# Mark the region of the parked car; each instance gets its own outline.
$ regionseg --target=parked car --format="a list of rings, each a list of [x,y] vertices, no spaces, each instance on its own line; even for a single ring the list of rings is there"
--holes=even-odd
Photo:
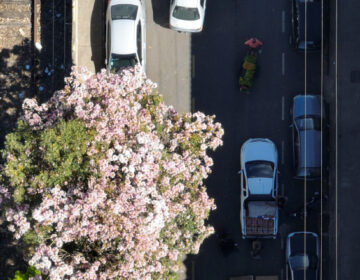
[[[206,0],[171,0],[170,9],[170,28],[177,31],[184,32],[198,32],[202,31],[205,14],[206,4]]]
[[[321,129],[327,126],[324,106],[319,95],[305,94],[307,95],[298,95],[293,98],[292,115],[292,123],[290,126],[292,129],[293,155],[293,160],[295,171],[295,178],[304,179],[313,179],[320,178],[322,169],[325,165],[324,152],[325,135]]]
[[[322,29],[321,20],[321,0],[291,0],[291,27],[290,44],[295,50],[304,51],[306,47],[307,51],[320,50],[321,46],[321,27]],[[306,17],[305,14],[305,4],[306,6]],[[306,32],[306,39],[305,36],[305,30]]]
[[[278,189],[278,153],[275,145],[271,140],[262,138],[256,138],[252,139],[248,139],[242,146],[240,155],[241,167],[240,173],[241,197],[240,219],[243,238],[276,238],[278,229],[278,206],[276,200]]]
[[[111,0],[109,3],[106,14],[106,58],[105,62],[108,72],[116,73],[122,68],[140,64],[144,72],[145,71],[146,65],[146,44],[145,11],[145,5],[139,0]]]
[[[319,238],[317,234],[312,232],[294,232],[289,234],[287,240],[286,252],[287,268],[287,275],[286,279],[293,280],[301,280],[305,279],[310,280],[319,280]]]

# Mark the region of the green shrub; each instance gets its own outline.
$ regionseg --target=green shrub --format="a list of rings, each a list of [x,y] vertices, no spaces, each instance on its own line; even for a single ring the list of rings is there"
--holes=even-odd
[[[38,270],[33,266],[30,266],[26,269],[28,270],[24,273],[19,272],[21,271],[16,271],[14,278],[9,278],[9,280],[27,280],[31,277],[35,277],[37,275],[41,275],[41,272]]]

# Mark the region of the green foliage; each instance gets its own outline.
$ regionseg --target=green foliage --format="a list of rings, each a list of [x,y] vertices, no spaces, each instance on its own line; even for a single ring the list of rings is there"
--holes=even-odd
[[[25,244],[30,245],[34,245],[38,244],[38,237],[35,231],[31,230],[27,232],[24,235],[23,239],[25,243]]]
[[[254,63],[254,65],[257,61],[257,57],[253,55],[247,55],[246,57],[245,55],[244,61],[250,63]]]
[[[40,146],[44,148],[45,152],[43,155],[43,159],[48,168],[42,170],[39,175],[46,183],[46,185],[50,186],[58,184],[63,185],[65,181],[72,181],[73,176],[85,181],[89,172],[89,164],[86,157],[87,147],[87,143],[91,140],[91,136],[87,131],[83,123],[77,120],[70,121],[61,121],[55,126],[44,131],[40,137]]]
[[[21,271],[16,271],[14,278],[9,278],[9,280],[27,280],[31,277],[35,277],[37,275],[41,275],[41,272],[38,270],[33,266],[30,266],[26,269],[28,270],[24,273],[19,272]]]
[[[5,148],[2,152],[3,157],[8,159],[5,166],[5,172],[9,179],[9,184],[15,188],[13,196],[16,203],[21,203],[24,199],[27,187],[40,188],[52,187],[57,184],[63,186],[67,180],[68,183],[85,181],[90,173],[90,166],[87,154],[88,143],[94,139],[94,131],[88,130],[80,120],[62,120],[54,126],[37,132],[31,131],[24,122],[19,121],[16,130],[6,136]]]
[[[198,133],[197,135],[196,133],[192,135],[190,139],[190,143],[191,147],[190,148],[193,153],[196,153],[200,151],[200,147],[202,143],[202,138]]]
[[[14,193],[13,194],[14,201],[17,203],[21,203],[24,199],[25,192],[25,188],[22,186],[17,186],[15,189]]]

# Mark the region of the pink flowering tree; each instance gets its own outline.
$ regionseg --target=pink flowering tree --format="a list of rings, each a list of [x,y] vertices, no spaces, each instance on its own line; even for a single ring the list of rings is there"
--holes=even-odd
[[[84,68],[75,68],[67,79],[65,88],[55,93],[48,102],[40,105],[33,99],[26,99],[23,104],[24,114],[13,133],[6,136],[5,148],[2,153],[4,163],[1,170],[0,201],[2,211],[15,238],[22,241],[27,262],[52,279],[143,279],[175,279],[182,256],[189,253],[197,254],[201,243],[215,230],[205,222],[211,210],[215,209],[214,201],[207,194],[203,181],[211,173],[212,159],[206,154],[209,149],[215,150],[222,142],[223,129],[219,123],[214,123],[214,116],[207,116],[200,112],[179,114],[170,106],[164,104],[161,96],[154,91],[156,85],[135,69],[124,70],[118,75],[104,73],[93,74]]]

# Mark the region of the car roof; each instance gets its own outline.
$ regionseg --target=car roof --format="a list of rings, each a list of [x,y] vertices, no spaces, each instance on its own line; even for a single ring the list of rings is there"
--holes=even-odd
[[[136,53],[137,49],[136,44],[136,28],[134,20],[126,20],[121,19],[121,20],[112,20],[111,37],[111,53],[122,54],[132,54]]]
[[[307,29],[307,41],[315,41],[313,42],[321,41],[321,2],[317,1],[311,2],[307,1],[307,8],[306,15],[307,25],[306,23]],[[305,2],[298,1],[299,13],[299,40],[305,40]]]
[[[321,131],[315,130],[299,130],[300,144],[299,167],[321,167]],[[304,148],[306,144],[306,149]]]
[[[298,95],[294,97],[293,102],[293,118],[295,119],[297,118],[305,115],[305,107],[306,109],[306,115],[318,116],[321,117],[321,99],[319,95],[315,95],[308,94],[304,95]]]
[[[199,0],[177,0],[176,3],[176,5],[184,7],[197,7],[198,5]]]

